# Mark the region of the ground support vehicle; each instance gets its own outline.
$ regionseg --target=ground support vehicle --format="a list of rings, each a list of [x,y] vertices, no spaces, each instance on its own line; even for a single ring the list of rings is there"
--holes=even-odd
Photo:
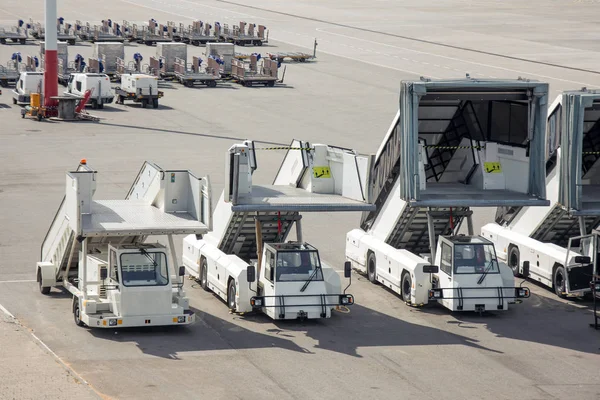
[[[256,152],[269,149],[256,148],[252,140],[230,147],[227,155],[225,189],[213,213],[213,230],[200,238],[190,234],[183,241],[183,263],[189,273],[200,281],[201,287],[216,294],[235,312],[242,313],[260,310],[273,319],[330,318],[333,307],[353,305],[353,296],[343,291],[339,274],[320,259],[318,250],[303,239],[301,225],[301,212],[333,212],[373,210],[360,183],[365,181],[370,157],[359,155],[351,150],[297,141],[292,142],[272,185],[258,185],[253,182],[253,173],[257,167]],[[286,242],[292,229],[295,224],[295,240]],[[345,276],[350,277],[350,264],[345,269]]]
[[[117,74],[116,75],[119,80],[122,75],[137,73],[135,74],[143,73],[144,66],[147,71],[149,65],[145,64],[143,67],[141,63],[143,58],[139,52],[134,55],[134,60],[127,63],[121,58],[117,58],[116,63]]]
[[[14,60],[10,60],[6,65],[0,65],[0,87],[6,88],[12,85],[15,85],[18,80],[20,76],[20,63]]]
[[[12,90],[13,104],[17,105],[30,105],[30,97],[32,93],[42,93],[43,72],[31,72],[27,71],[20,74],[14,89]]]
[[[107,74],[85,73],[76,73],[72,74],[67,86],[67,90],[65,91],[65,95],[71,95],[82,98],[89,89],[92,93],[88,101],[91,105],[93,109],[102,109],[105,104],[111,104],[115,96],[111,88],[110,79]]]
[[[285,52],[267,53],[267,57],[278,62],[280,64],[286,61],[286,60],[290,60],[294,62],[304,62],[316,59],[316,53],[317,41],[315,38],[313,50],[313,54],[304,53],[300,52]]]
[[[213,29],[213,25],[200,21],[195,21],[186,28],[184,24],[180,24],[179,29],[175,35],[174,33],[174,39],[176,42],[180,41],[184,43],[194,45],[192,46],[197,46],[211,42],[215,42],[219,41],[219,35]]]
[[[205,50],[205,55],[208,61],[213,60],[219,65],[219,72],[221,77],[228,78],[231,76],[232,68],[232,62],[235,58],[235,45],[230,43],[207,43]]]
[[[194,55],[191,67],[188,69],[185,60],[176,57],[175,66],[175,77],[180,83],[187,87],[192,87],[196,85],[205,85],[208,87],[217,87],[217,81],[221,79],[217,68],[208,66],[206,69],[201,69],[202,60]]]
[[[223,29],[219,29],[221,40],[237,45],[244,46],[248,45],[253,46],[261,46],[266,43],[268,43],[268,31],[265,26],[261,25],[257,28],[256,24],[241,22],[238,25],[228,26],[228,24],[223,24]]]
[[[78,37],[76,28],[71,25],[72,24],[64,23],[64,18],[59,18],[57,21],[57,40],[60,41],[66,42],[70,45],[75,45]],[[45,27],[40,23],[36,23],[30,20],[30,25],[32,28],[32,36],[39,40],[45,40]]]
[[[8,40],[14,43],[25,44],[29,38],[28,31],[26,27],[24,27],[22,21],[19,21],[18,25],[13,27],[9,29],[4,28],[0,28],[0,44],[7,44]]]
[[[258,55],[252,54],[248,63],[242,60],[234,59],[231,61],[232,67],[231,74],[231,78],[243,86],[249,87],[255,85],[262,85],[272,87],[277,83],[283,83],[283,76],[280,82],[278,79],[278,62],[270,59],[264,59],[258,64]]]
[[[82,160],[77,169],[66,174],[66,193],[42,243],[40,261],[36,266],[36,275],[41,293],[47,295],[53,286],[63,287],[73,294],[72,310],[76,325],[94,328],[117,328],[139,326],[174,325],[187,325],[196,320],[183,288],[183,268],[178,268],[177,256],[173,240],[174,235],[207,233],[209,227],[203,217],[210,208],[210,184],[208,178],[197,178],[190,171],[164,170],[153,163],[145,162],[124,200],[95,200],[97,173]],[[167,236],[169,245],[145,242],[149,235]]]
[[[372,282],[381,284],[400,295],[407,304],[420,306],[436,301],[452,311],[479,311],[508,310],[508,304],[529,296],[529,289],[515,286],[511,270],[497,259],[495,247],[487,238],[474,235],[470,210],[475,207],[516,206],[546,206],[543,166],[548,84],[522,80],[497,80],[483,81],[468,79],[453,81],[402,81],[400,96],[400,109],[381,145],[369,174],[368,189],[376,206],[375,212],[363,213],[360,229],[354,229],[347,234],[346,259]],[[458,235],[465,222],[467,223],[467,236]]]
[[[122,33],[122,28],[120,24],[116,23],[109,19],[102,21],[102,25],[98,25],[94,26],[93,33],[90,39],[91,43],[98,42],[116,42],[123,43],[125,40]]]
[[[173,26],[166,26],[159,24],[154,20],[150,20],[147,26],[139,26],[133,23],[133,31],[132,38],[138,43],[150,46],[163,42],[172,42]]]
[[[504,207],[498,210],[495,222],[482,227],[482,235],[495,243],[499,257],[507,262],[516,277],[524,274],[524,269],[528,271],[527,277],[553,289],[559,297],[571,296],[578,297],[590,293],[590,278],[599,271],[594,262],[580,262],[584,256],[595,260],[594,254],[588,254],[590,239],[585,239],[600,223],[600,146],[600,92],[585,90],[569,91],[559,95],[549,110],[546,158],[546,188],[551,204],[547,207]]]
[[[593,313],[594,323],[590,324],[590,326],[597,330],[600,329],[600,273],[593,276],[591,284],[590,283],[593,299]]]
[[[124,104],[124,100],[130,100],[137,103],[141,103],[142,108],[146,108],[148,105],[152,105],[154,109],[159,107],[159,98],[163,97],[164,93],[158,90],[158,78],[150,75],[142,74],[126,74],[121,76],[121,85],[115,88],[115,94],[117,98],[116,104]]]

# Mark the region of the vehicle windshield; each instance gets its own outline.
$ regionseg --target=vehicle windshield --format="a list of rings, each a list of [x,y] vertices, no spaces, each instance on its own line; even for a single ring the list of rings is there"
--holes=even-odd
[[[161,252],[138,252],[136,253],[125,253],[121,254],[120,259],[122,278],[122,283],[126,286],[162,286],[167,285],[169,281],[166,257],[165,253]]]
[[[493,245],[491,244],[454,244],[454,274],[480,274],[485,272],[488,273],[499,273],[499,268]]]
[[[322,272],[319,259],[318,252],[314,251],[278,251],[277,255],[276,274],[276,280],[281,282],[284,281],[306,281],[315,271],[315,274],[312,280],[323,280]]]

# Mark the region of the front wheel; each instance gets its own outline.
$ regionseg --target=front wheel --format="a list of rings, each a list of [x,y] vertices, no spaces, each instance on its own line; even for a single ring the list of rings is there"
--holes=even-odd
[[[235,281],[236,280],[232,279],[229,281],[228,290],[228,306],[230,310],[235,311],[236,307],[236,303],[235,300],[236,292]]]
[[[206,259],[203,258],[201,262],[200,271],[201,280],[200,284],[203,289],[208,292],[210,291],[208,284],[207,275],[208,268]]]
[[[370,253],[368,256],[367,261],[367,273],[369,281],[373,283],[376,283],[376,257],[374,253]]]
[[[564,267],[560,266],[554,272],[553,280],[553,284],[554,290],[557,296],[561,298],[566,298],[565,291],[566,293],[566,275]]]
[[[39,287],[40,293],[44,294],[42,295],[47,295],[50,293],[51,289],[51,287],[48,287],[42,286],[41,272],[39,270],[38,272],[38,276],[37,276]]]
[[[84,324],[81,320],[81,316],[79,302],[77,298],[75,298],[74,301],[75,302],[74,307],[73,314],[74,312],[74,321],[77,326],[83,327],[85,325]]]
[[[508,256],[508,263],[513,273],[513,276],[517,277],[521,276],[520,271],[520,253],[518,248],[514,246],[510,248]]]
[[[402,299],[407,303],[411,303],[411,292],[412,282],[410,274],[406,272],[407,273],[404,273],[402,277],[401,290]]]

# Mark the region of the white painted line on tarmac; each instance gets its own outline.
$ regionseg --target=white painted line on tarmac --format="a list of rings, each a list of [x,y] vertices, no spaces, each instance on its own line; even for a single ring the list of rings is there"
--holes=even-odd
[[[0,285],[2,283],[26,283],[37,282],[37,280],[7,280],[5,281],[0,281]]]
[[[1,311],[9,317],[13,319],[16,319],[14,315],[8,311],[5,307],[0,304],[0,311]]]

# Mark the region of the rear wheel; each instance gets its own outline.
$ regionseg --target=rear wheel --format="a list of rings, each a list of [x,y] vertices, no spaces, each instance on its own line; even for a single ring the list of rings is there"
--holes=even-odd
[[[565,298],[566,297],[565,293],[566,289],[566,275],[564,267],[560,266],[554,272],[553,280],[553,284],[554,290],[557,296],[561,298]]]
[[[119,95],[118,98],[118,103],[123,105],[124,104],[124,100],[126,98],[122,95]]]
[[[45,295],[47,295],[50,293],[51,287],[48,287],[42,286],[41,271],[38,270],[37,278],[40,292]]]
[[[512,270],[514,276],[517,277],[521,276],[520,271],[520,253],[518,248],[514,246],[513,246],[509,249],[508,258],[507,256],[509,266]]]
[[[207,277],[208,268],[206,259],[203,258],[201,262],[200,270],[200,274],[201,280],[200,284],[203,289],[208,292],[210,291],[208,284]]]
[[[229,281],[228,288],[228,305],[229,309],[235,311],[236,307],[235,299],[236,293],[235,282],[234,278]]]
[[[215,87],[217,86],[217,82],[214,80],[210,80],[212,81],[208,81],[207,86],[210,87]]]
[[[98,105],[97,100],[92,100],[91,103],[93,109],[97,109],[98,107]]]
[[[367,273],[369,281],[373,283],[376,283],[376,257],[374,253],[369,253],[367,260]]]
[[[16,105],[17,103],[17,99],[13,98],[12,101],[13,101],[13,105]]]
[[[158,98],[154,98],[152,101],[153,108],[156,109],[159,107],[159,102]]]
[[[148,100],[146,99],[142,99],[141,102],[141,106],[142,108],[146,108],[148,104]]]
[[[407,303],[411,303],[411,292],[412,282],[410,274],[407,272],[405,272],[402,277],[401,290],[402,299]]]

